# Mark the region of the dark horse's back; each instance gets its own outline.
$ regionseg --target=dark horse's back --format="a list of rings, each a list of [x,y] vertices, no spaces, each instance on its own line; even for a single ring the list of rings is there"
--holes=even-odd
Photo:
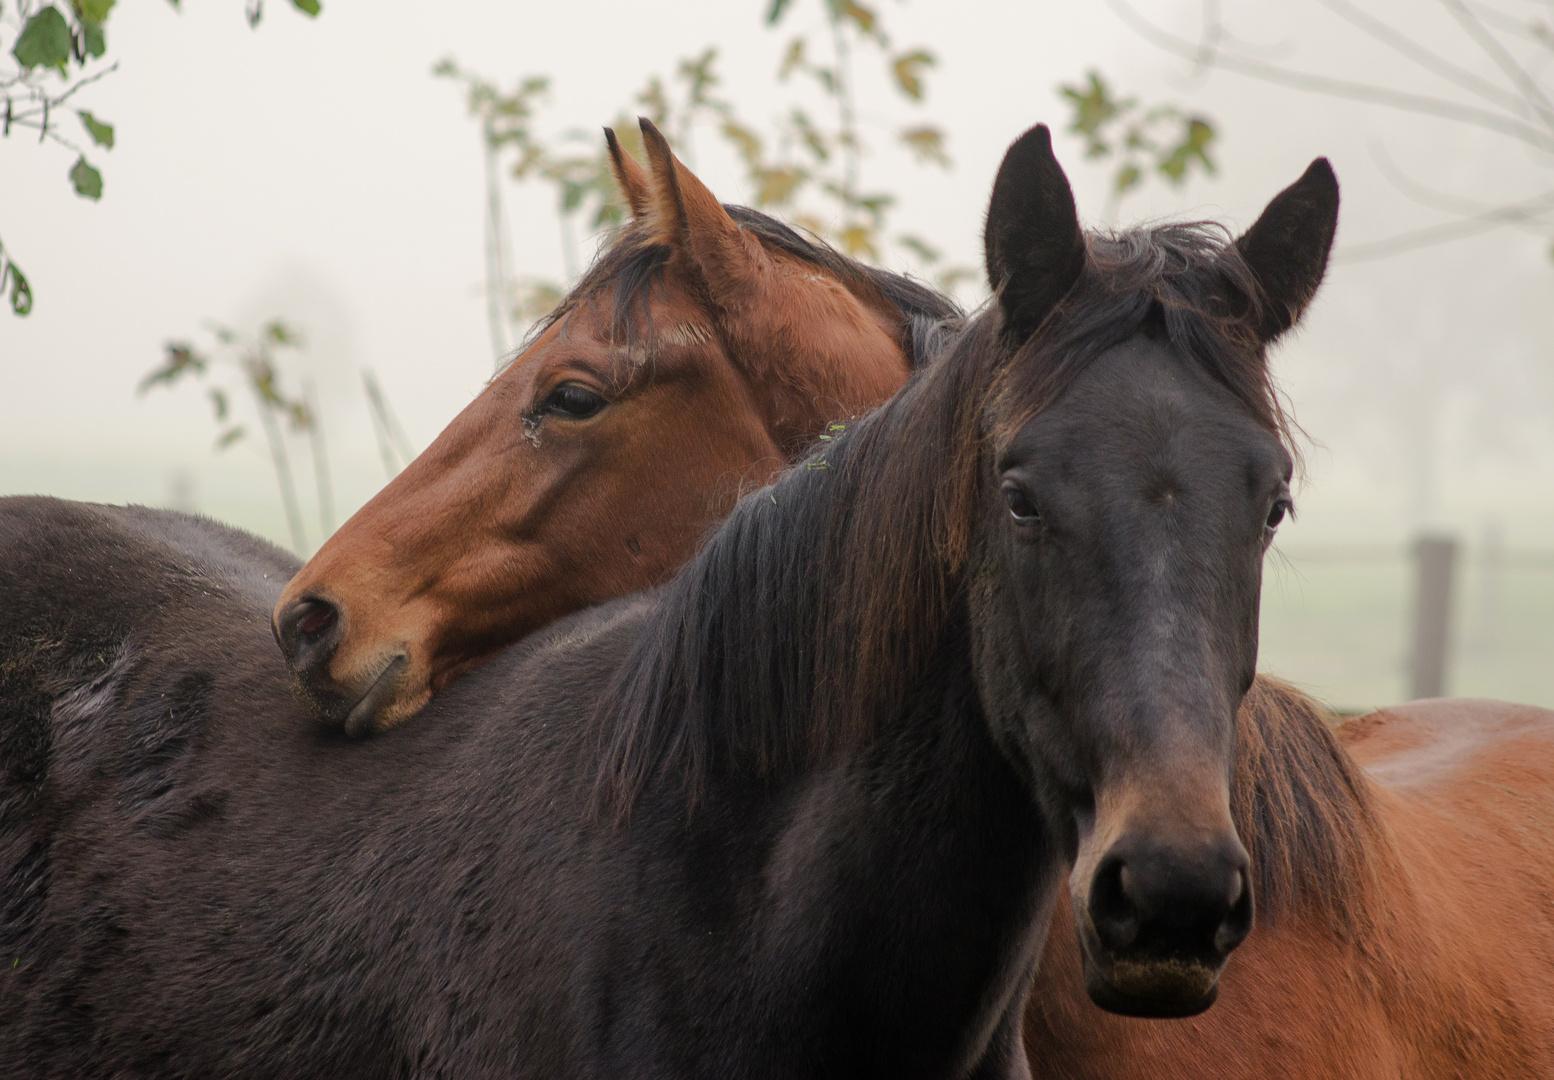
[[[527,996],[512,981],[528,962],[542,965],[583,935],[581,907],[551,915],[560,932],[547,941],[508,938],[488,899],[520,892],[546,859],[548,880],[556,880],[555,854],[542,836],[514,840],[509,821],[564,794],[513,777],[530,754],[555,750],[556,740],[518,724],[482,722],[511,708],[500,672],[451,691],[437,723],[408,726],[402,737],[355,744],[320,728],[295,704],[267,617],[297,561],[255,537],[188,514],[9,497],[0,508],[0,1074],[6,1077],[189,1076],[321,1078],[399,1076],[449,1062],[460,1076],[505,1075],[495,1062],[462,1055],[539,1032],[566,1041],[566,1019],[530,1004],[519,1016],[491,1006]],[[521,646],[492,669],[533,664]],[[576,790],[575,779],[554,768],[536,771]],[[458,972],[440,985],[431,970]]]

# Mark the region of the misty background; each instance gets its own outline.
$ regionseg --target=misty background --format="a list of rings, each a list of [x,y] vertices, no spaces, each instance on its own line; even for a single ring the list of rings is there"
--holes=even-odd
[[[1554,187],[1554,155],[1473,126],[1270,84],[1165,51],[1128,22],[1129,11],[1192,43],[1211,28],[1242,53],[1289,68],[1463,101],[1470,99],[1315,0],[1097,3],[894,0],[880,8],[896,41],[929,45],[936,57],[921,115],[945,130],[952,169],[920,169],[881,139],[862,164],[866,179],[899,195],[893,226],[921,234],[954,262],[980,267],[980,228],[991,180],[1007,143],[1035,121],[1047,121],[1089,224],[1125,224],[1156,217],[1211,218],[1241,229],[1318,154],[1331,158],[1344,191],[1335,263],[1303,326],[1272,353],[1278,379],[1307,438],[1296,520],[1285,525],[1266,569],[1261,666],[1346,709],[1406,698],[1415,536],[1436,532],[1459,540],[1447,692],[1554,704],[1554,221],[1461,227],[1479,210],[1525,201]],[[302,357],[325,425],[338,524],[386,481],[360,376],[370,366],[414,449],[423,449],[493,373],[484,297],[485,171],[481,142],[458,85],[430,74],[444,56],[507,84],[528,73],[552,78],[536,126],[549,133],[593,132],[627,112],[647,77],[715,44],[725,97],[756,119],[775,103],[772,78],[794,29],[823,17],[817,4],[768,30],[764,0],[642,0],[565,5],[334,0],[313,20],[276,1],[251,31],[236,0],[120,4],[108,28],[119,69],[80,96],[116,126],[117,145],[92,157],[105,178],[101,202],[79,199],[64,179],[73,156],[24,137],[0,138],[0,238],[31,279],[37,306],[25,319],[0,311],[0,491],[193,508],[287,544],[289,535],[263,440],[248,438],[221,452],[204,389],[192,383],[138,397],[136,389],[172,339],[200,339],[211,319],[248,334],[277,316],[306,335]],[[1217,173],[1176,188],[1152,182],[1121,202],[1110,221],[1109,164],[1086,159],[1057,88],[1101,70],[1120,94],[1176,103],[1214,120]],[[508,184],[503,195],[512,263],[518,274],[565,280],[570,259],[588,260],[597,236],[562,237],[550,188]],[[1442,5],[1412,0],[1358,6],[1485,79],[1504,78]],[[695,143],[694,168],[722,199],[750,202],[739,163],[711,138]],[[885,82],[870,75],[858,84],[860,118],[903,111]],[[1533,26],[1554,24],[1554,4],[1535,0],[1478,8]],[[316,514],[306,520],[308,550],[324,538]],[[980,280],[960,293],[968,305],[984,296]],[[1433,228],[1467,235],[1432,244]]]

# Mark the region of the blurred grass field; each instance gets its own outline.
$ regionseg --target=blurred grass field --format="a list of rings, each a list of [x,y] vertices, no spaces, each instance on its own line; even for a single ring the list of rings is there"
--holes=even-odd
[[[1405,548],[1394,550],[1273,553],[1265,564],[1259,669],[1292,682],[1336,709],[1355,712],[1407,700],[1415,567]],[[1554,556],[1512,553],[1496,560],[1469,546],[1459,559],[1452,594],[1452,615],[1445,690],[1449,696],[1486,697],[1554,707]]]

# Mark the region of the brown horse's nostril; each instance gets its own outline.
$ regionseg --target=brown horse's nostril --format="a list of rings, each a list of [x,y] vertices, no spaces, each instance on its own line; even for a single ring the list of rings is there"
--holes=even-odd
[[[331,606],[314,600],[311,605],[312,609],[305,614],[298,626],[301,635],[315,635],[333,624],[337,618],[337,611]]]
[[[275,625],[278,644],[294,672],[315,669],[328,662],[338,644],[340,622],[339,611],[330,601],[314,596],[300,599],[287,607],[277,620]]]

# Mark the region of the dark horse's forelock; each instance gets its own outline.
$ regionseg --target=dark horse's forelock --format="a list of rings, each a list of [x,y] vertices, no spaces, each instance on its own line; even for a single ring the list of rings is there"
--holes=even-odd
[[[910,277],[861,263],[761,212],[732,204],[723,207],[733,220],[762,243],[828,272],[861,298],[877,297],[895,307],[902,315],[902,330],[897,342],[913,367],[921,366],[938,348],[948,327],[958,325],[964,314],[951,299]],[[657,241],[636,221],[623,225],[560,304],[531,328],[519,354],[543,333],[585,303],[609,297],[611,340],[629,349],[652,353],[653,331],[650,300],[652,288],[659,285],[673,249]]]
[[[1088,234],[1086,268],[1077,283],[1020,353],[1037,354],[1033,363],[1018,355],[1000,379],[993,399],[995,437],[1008,435],[1061,393],[1093,358],[1155,324],[1182,356],[1192,357],[1295,454],[1294,427],[1278,397],[1256,329],[1266,302],[1255,275],[1223,227],[1211,221],[1167,224],[1118,232]]]

